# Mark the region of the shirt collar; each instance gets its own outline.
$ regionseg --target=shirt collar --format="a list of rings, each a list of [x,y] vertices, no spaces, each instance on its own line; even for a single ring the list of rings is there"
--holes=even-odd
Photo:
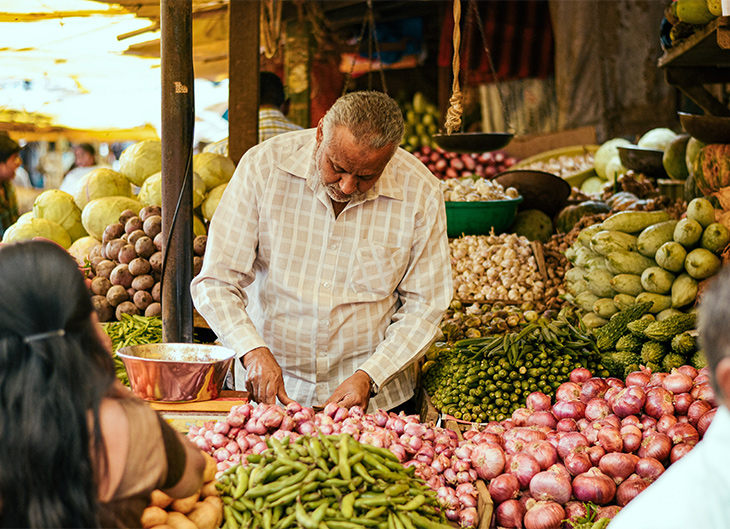
[[[317,186],[314,165],[314,154],[316,146],[316,138],[315,136],[290,156],[280,162],[279,168],[297,177],[306,179],[310,189],[315,190]],[[372,200],[380,196],[391,198],[397,200],[403,200],[403,192],[402,187],[398,182],[398,152],[394,156],[387,165],[383,173],[374,186],[366,194],[363,201]]]

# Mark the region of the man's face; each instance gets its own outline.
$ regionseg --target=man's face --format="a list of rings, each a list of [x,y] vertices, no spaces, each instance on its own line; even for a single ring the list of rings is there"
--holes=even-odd
[[[6,181],[11,180],[14,178],[16,170],[22,165],[22,161],[18,153],[15,153],[8,158],[5,163],[0,163],[0,181]]]
[[[77,147],[75,150],[76,165],[80,167],[89,167],[94,165],[94,158],[91,154],[81,147]]]
[[[336,202],[345,203],[361,197],[375,185],[393,154],[394,150],[392,145],[387,145],[379,149],[373,149],[357,144],[356,139],[346,127],[338,126],[332,132],[332,138],[324,138],[323,129],[321,122],[317,129],[317,146],[315,152],[315,167],[319,178],[329,197]]]

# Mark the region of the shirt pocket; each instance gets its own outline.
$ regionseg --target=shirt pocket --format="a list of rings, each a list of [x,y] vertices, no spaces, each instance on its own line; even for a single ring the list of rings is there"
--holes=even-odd
[[[390,296],[401,281],[406,264],[407,254],[404,249],[395,247],[388,247],[365,241],[359,244],[356,253],[354,267],[350,280],[353,289],[359,294],[370,294],[380,299]]]

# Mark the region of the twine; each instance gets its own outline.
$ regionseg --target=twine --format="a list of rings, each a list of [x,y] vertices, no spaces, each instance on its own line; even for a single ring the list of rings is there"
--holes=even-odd
[[[452,67],[453,73],[452,94],[449,101],[450,105],[446,115],[445,127],[448,135],[461,128],[461,119],[463,112],[463,97],[459,85],[460,57],[460,26],[461,0],[453,0],[454,29],[453,32],[453,52]]]

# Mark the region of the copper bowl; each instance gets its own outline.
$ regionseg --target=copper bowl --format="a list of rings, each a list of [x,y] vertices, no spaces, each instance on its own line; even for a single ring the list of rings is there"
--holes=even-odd
[[[680,122],[684,130],[693,137],[705,143],[730,143],[730,117],[715,116],[707,115],[700,115],[678,112]]]
[[[624,146],[617,147],[619,155],[622,165],[626,168],[656,178],[669,178],[663,165],[663,151],[654,149],[643,148],[636,146]]]
[[[190,402],[210,400],[218,398],[228,371],[235,356],[235,351],[224,347],[204,344],[174,343],[138,345],[122,348],[115,353],[122,359],[126,369],[132,391],[139,397],[145,400],[160,402]]]

